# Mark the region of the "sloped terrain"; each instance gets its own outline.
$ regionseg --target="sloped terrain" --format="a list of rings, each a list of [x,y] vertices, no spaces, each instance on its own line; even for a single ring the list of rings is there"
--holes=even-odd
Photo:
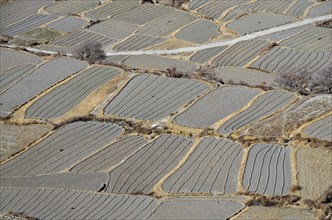
[[[131,0],[45,0],[31,1],[9,0],[0,3],[0,218],[53,219],[284,219],[331,219],[331,133],[331,119],[332,100],[328,68],[331,63],[331,30],[330,26],[331,1],[307,0],[191,0],[177,7],[177,1],[161,0],[154,4]],[[317,92],[304,85],[296,92],[281,84],[280,77],[297,73],[303,70],[311,77],[321,78],[320,84],[328,85],[326,90]],[[92,63],[76,59],[77,47],[88,41],[101,44],[106,56]],[[83,60],[94,54],[88,52],[81,56]]]

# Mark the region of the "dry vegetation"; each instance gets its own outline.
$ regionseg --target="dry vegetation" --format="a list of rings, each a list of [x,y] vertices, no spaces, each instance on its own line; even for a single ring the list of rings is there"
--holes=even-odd
[[[330,66],[320,71],[316,72],[311,72],[307,70],[299,70],[295,72],[289,73],[280,74],[278,78],[274,81],[280,86],[286,89],[294,92],[298,92],[303,95],[314,94],[332,94],[332,64]]]

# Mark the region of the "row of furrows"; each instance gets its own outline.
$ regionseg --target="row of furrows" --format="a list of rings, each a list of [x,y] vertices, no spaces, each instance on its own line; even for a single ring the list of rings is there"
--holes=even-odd
[[[170,193],[210,193],[233,194],[237,192],[237,184],[243,152],[241,145],[228,139],[211,138],[198,139],[199,143],[195,147],[193,140],[174,135],[162,135],[148,143],[138,136],[127,136],[114,142],[115,138],[119,136],[121,131],[120,127],[110,124],[91,122],[76,122],[64,126],[57,130],[41,141],[13,159],[0,165],[2,178],[0,182],[1,186],[66,188],[80,190],[96,191],[103,190],[110,193],[147,194],[151,193],[156,185],[167,175],[171,174],[162,184],[162,188]],[[254,180],[245,180],[244,185],[250,191],[258,193],[257,188],[253,189],[246,185],[248,182],[264,188],[271,187],[281,187],[282,191],[270,191],[258,192],[272,195],[282,195],[287,194],[291,183],[290,173],[289,154],[281,158],[277,157],[273,163],[284,167],[283,175],[273,174],[270,181],[260,181],[256,184]],[[262,168],[261,163],[271,163],[271,156],[268,160],[265,155],[256,155],[256,149],[265,150],[272,147],[265,144],[256,144],[250,148],[247,163],[255,164],[245,167],[245,179],[248,173],[259,172]],[[273,165],[264,169],[265,175],[269,175],[277,168]],[[194,145],[194,150],[184,162],[183,160]],[[278,145],[273,145],[275,149],[284,148]],[[181,160],[181,166],[174,171],[175,167],[179,166]],[[62,173],[68,168],[70,172]],[[104,174],[109,172],[109,178]]]

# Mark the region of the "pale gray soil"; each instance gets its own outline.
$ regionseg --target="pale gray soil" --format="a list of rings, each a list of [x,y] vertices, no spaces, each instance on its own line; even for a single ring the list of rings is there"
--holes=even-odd
[[[244,188],[252,192],[261,194],[274,195],[284,195],[288,194],[292,183],[291,175],[290,152],[288,148],[275,144],[256,144],[250,149],[248,157],[246,163],[243,179],[243,184]]]
[[[40,125],[42,124],[30,125],[21,126],[15,125],[9,125],[0,123],[1,139],[0,140],[0,161],[4,160],[8,158],[13,154],[19,151],[28,146],[32,142],[37,140],[50,131],[52,127],[48,125]]]

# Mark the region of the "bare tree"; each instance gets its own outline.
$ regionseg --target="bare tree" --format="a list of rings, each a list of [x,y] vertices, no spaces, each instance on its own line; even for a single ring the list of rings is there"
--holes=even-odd
[[[74,48],[73,52],[73,56],[78,59],[87,61],[91,64],[97,63],[101,63],[106,57],[104,50],[103,51],[102,46],[100,43],[92,41],[86,41]]]
[[[290,73],[285,73],[281,74],[277,77],[275,81],[277,85],[282,87],[288,90],[293,91],[299,92],[301,94],[312,94],[310,93],[317,94],[332,94],[332,65],[329,65],[328,67],[318,71],[313,72],[305,69],[300,70]]]

